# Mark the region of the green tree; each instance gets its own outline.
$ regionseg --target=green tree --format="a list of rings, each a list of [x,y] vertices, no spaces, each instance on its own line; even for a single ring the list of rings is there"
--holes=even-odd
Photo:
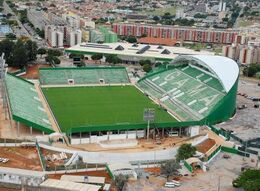
[[[176,157],[177,161],[184,160],[189,158],[195,155],[196,151],[196,148],[190,144],[183,144],[179,147]]]
[[[149,72],[153,69],[152,68],[150,64],[147,64],[143,65],[143,70],[148,73]]]
[[[53,55],[52,60],[55,65],[59,65],[61,62],[59,58],[55,56],[54,57]]]
[[[40,48],[37,50],[37,54],[41,55],[42,58],[42,55],[46,54],[47,52],[45,48]]]
[[[258,72],[260,72],[260,65],[254,64],[250,64],[252,65],[248,65],[250,66],[248,67],[243,70],[243,74],[246,76],[251,77],[256,76],[254,75]]]
[[[106,62],[107,62],[111,64],[117,64],[121,62],[121,59],[118,58],[117,55],[109,54],[110,55],[106,55]]]
[[[44,30],[40,30],[39,28],[35,28],[37,29],[35,30],[38,35],[42,38],[44,38],[45,34]]]
[[[6,63],[9,65],[10,63],[12,66],[12,52],[15,45],[15,43],[14,42],[9,40],[10,39],[5,39],[1,41],[0,42],[0,52],[5,54]]]
[[[57,57],[62,55],[62,52],[59,50],[52,49],[48,49],[47,53],[48,53],[49,56],[57,56]]]
[[[128,181],[128,177],[121,174],[120,173],[117,177],[116,175],[114,182],[117,189],[117,191],[122,191],[126,182]]]
[[[207,18],[207,15],[199,13],[196,13],[194,16],[194,18]]]
[[[27,64],[28,60],[27,49],[26,51],[24,43],[20,40],[18,40],[14,47],[13,51],[13,55],[12,57],[13,61],[12,66],[15,67],[23,68]]]
[[[29,40],[27,42],[26,40],[25,47],[25,48],[27,52],[28,61],[35,61],[37,58],[37,51],[38,47],[36,43],[36,42]]]
[[[127,42],[132,43],[136,43],[137,41],[136,37],[132,36],[128,36],[126,39]]]
[[[10,40],[15,40],[16,39],[16,35],[12,33],[9,33],[5,35],[6,38]]]
[[[101,60],[103,58],[103,54],[97,53],[96,53],[92,55],[91,58],[93,60]]]
[[[143,66],[147,64],[151,65],[152,64],[150,60],[140,60],[139,63],[142,67]]]
[[[236,187],[242,188],[246,191],[259,191],[260,189],[260,171],[259,169],[249,170],[251,169],[244,171],[240,176],[233,181],[233,185]]]
[[[168,161],[165,163],[161,165],[161,174],[167,175],[166,176],[168,179],[169,177],[170,176],[178,175],[179,174],[178,170],[182,168],[181,167],[179,163],[175,160],[172,160]]]

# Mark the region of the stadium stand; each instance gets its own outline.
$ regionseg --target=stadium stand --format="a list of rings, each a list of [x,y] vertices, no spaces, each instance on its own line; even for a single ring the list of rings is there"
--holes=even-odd
[[[129,83],[129,80],[126,69],[123,67],[90,67],[86,68],[42,68],[39,70],[40,76],[40,81],[41,85],[61,85],[68,84],[68,80],[74,80],[74,84],[100,84],[102,79],[102,83],[109,84],[124,84]]]
[[[27,125],[48,133],[54,132],[50,123],[46,112],[35,89],[34,84],[31,83],[25,80],[7,73],[6,78],[6,86],[8,94],[11,109],[12,117],[17,121],[23,122],[23,123]]]
[[[225,93],[223,93],[223,87],[215,77],[206,71],[201,70],[190,66],[182,66],[162,71],[144,78],[138,82],[138,86],[147,94],[157,99],[162,104],[168,107],[168,109],[173,111],[183,120],[187,121],[200,120],[207,116],[210,112],[213,107],[224,97]]]

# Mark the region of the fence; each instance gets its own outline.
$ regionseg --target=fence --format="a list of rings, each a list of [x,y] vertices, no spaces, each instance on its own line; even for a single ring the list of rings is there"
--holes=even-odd
[[[184,165],[188,170],[189,172],[193,173],[193,167],[186,162],[186,160],[184,160]]]
[[[227,131],[223,129],[216,128],[215,126],[211,125],[207,126],[215,133],[218,135],[222,135],[224,137],[228,140],[229,140],[231,136],[231,132],[229,131]]]
[[[221,149],[221,144],[218,148],[217,146],[217,149],[213,152],[206,158],[205,157],[205,161],[203,162],[208,162],[209,161],[218,154],[218,153]]]
[[[77,170],[75,171],[80,170],[87,170],[89,168],[93,168],[91,169],[95,168],[96,170],[98,169],[105,168],[106,166],[106,164],[95,164],[85,163],[82,163],[78,164],[70,165],[68,166],[62,165],[50,167],[46,167],[46,171],[55,171],[53,172],[60,171],[66,171]]]
[[[221,152],[222,151],[234,154],[238,154],[238,155],[246,157],[250,157],[250,154],[246,152],[238,150],[238,149],[228,147],[222,146],[221,148]]]
[[[36,144],[35,143],[37,151],[39,156],[43,171],[46,171],[46,166],[45,159],[41,151],[41,149],[37,141]]]

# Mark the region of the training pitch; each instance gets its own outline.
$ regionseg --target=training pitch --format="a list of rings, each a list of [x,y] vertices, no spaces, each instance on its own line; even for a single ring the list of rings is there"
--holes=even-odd
[[[95,126],[108,126],[128,124],[141,124],[145,123],[143,120],[143,113],[145,108],[155,108],[155,123],[168,122],[176,122],[177,120],[170,115],[151,100],[136,88],[133,86],[104,86],[102,87],[83,87],[41,88],[60,127],[63,132],[67,132],[74,128],[92,128]],[[94,131],[93,129],[89,131]]]

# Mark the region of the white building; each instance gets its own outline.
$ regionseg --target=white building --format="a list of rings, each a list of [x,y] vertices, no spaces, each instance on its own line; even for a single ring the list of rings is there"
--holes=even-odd
[[[180,8],[176,10],[176,19],[180,18],[184,18],[185,16],[184,9],[182,8]]]
[[[46,178],[46,174],[44,172],[38,171],[25,170],[23,169],[13,168],[1,167],[0,170],[0,182],[3,183],[7,183],[21,185],[21,184],[25,185],[34,186],[38,186],[43,182],[44,182]]]
[[[45,39],[49,45],[49,46],[57,48],[65,46],[63,45],[64,37],[64,27],[58,27],[50,25],[46,25],[48,26],[45,26]]]
[[[80,28],[80,17],[76,15],[71,15],[65,14],[61,16],[63,17],[63,18],[67,23],[69,27],[76,28],[76,29]]]
[[[76,30],[70,30],[68,33],[67,38],[68,36],[67,40],[67,44],[70,46],[74,46],[80,44],[81,44],[82,36],[82,31],[78,29]]]

